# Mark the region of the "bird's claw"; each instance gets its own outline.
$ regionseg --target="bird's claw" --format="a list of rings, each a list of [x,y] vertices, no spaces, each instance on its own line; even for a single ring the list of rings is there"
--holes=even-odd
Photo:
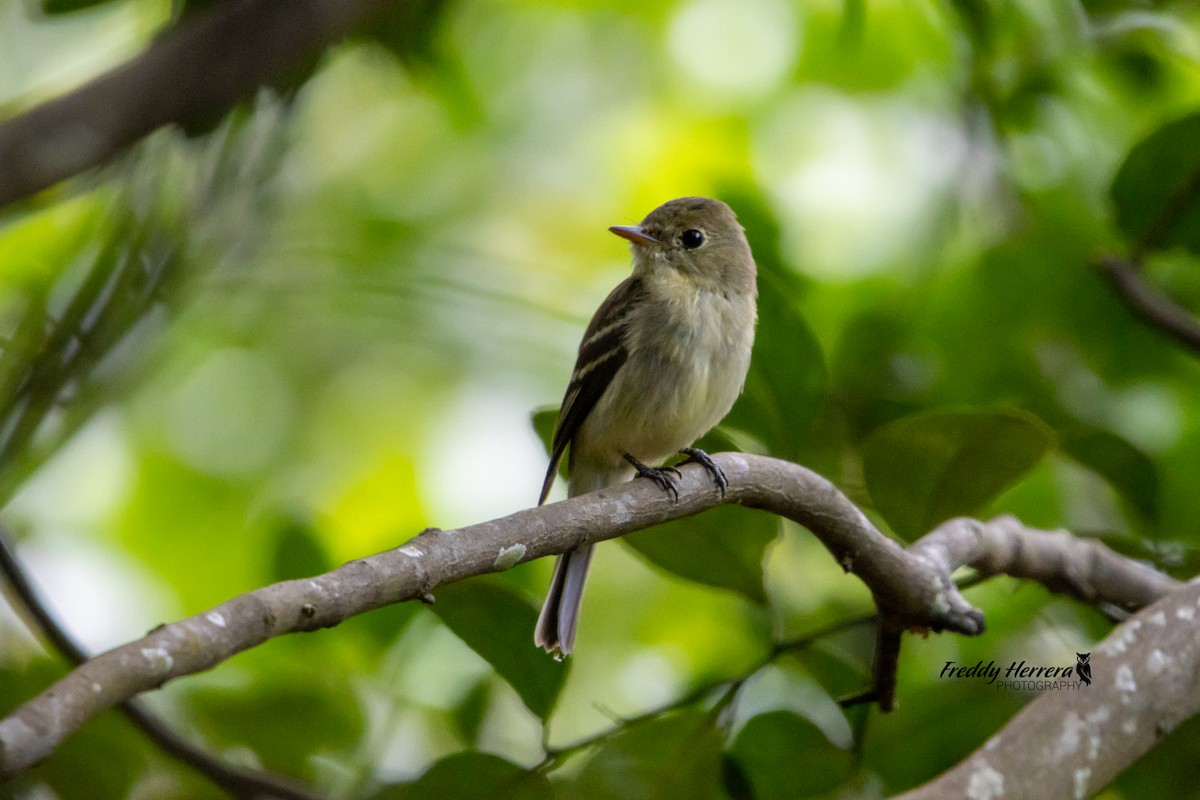
[[[660,489],[671,495],[673,501],[678,501],[678,490],[671,476],[680,477],[679,471],[672,467],[665,467],[661,468],[648,466],[639,461],[631,455],[625,454],[624,458],[635,468],[639,477],[647,478],[654,482]]]
[[[720,492],[722,498],[725,497],[728,486],[728,480],[722,468],[703,450],[688,447],[679,451],[689,457],[682,463],[698,463],[710,474]]]
[[[658,487],[672,496],[673,501],[678,501],[678,491],[669,473],[673,473],[678,476],[678,472],[672,468],[656,468],[648,467],[647,469],[639,473],[640,477],[650,478]]]

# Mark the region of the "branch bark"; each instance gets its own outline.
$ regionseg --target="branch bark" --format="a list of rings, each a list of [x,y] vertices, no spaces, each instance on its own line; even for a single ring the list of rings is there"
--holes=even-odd
[[[724,501],[713,488],[707,472],[697,465],[682,466],[677,502],[647,481],[637,481],[456,530],[427,530],[400,547],[346,564],[321,576],[271,585],[232,599],[204,613],[153,630],[143,638],[100,654],[0,721],[0,776],[16,773],[49,756],[67,736],[100,711],[179,677],[210,669],[231,656],[281,634],[331,627],[354,615],[395,602],[428,597],[435,587],[639,530],[727,502],[763,509],[799,522],[820,539],[842,567],[867,583],[884,618],[905,626],[975,635],[983,631],[983,615],[962,597],[949,575],[960,564],[1031,579],[1093,601],[1135,609],[1171,591],[1177,582],[1092,542],[1026,528],[1009,517],[993,521],[953,520],[907,549],[880,533],[854,504],[824,478],[796,464],[760,456],[726,452],[714,457],[730,481]]]
[[[237,0],[221,3],[170,30],[131,61],[64,96],[38,106],[0,125],[0,208],[31,195],[58,182],[105,163],[132,144],[164,125],[220,117],[241,101],[251,98],[259,87],[275,83],[297,69],[387,5],[386,0]]]
[[[1200,322],[1171,299],[1147,283],[1136,263],[1132,261],[1109,255],[1098,258],[1097,264],[1107,275],[1128,307],[1146,322],[1171,337],[1179,344],[1196,354],[1200,354]]]
[[[1047,692],[1034,700],[968,758],[933,781],[893,800],[957,800],[964,797],[1049,798],[1090,798],[1183,721],[1200,712],[1200,584],[1193,582],[1165,597],[1115,628],[1091,656],[1093,685],[1074,691]]]
[[[130,699],[119,704],[118,708],[151,742],[166,754],[191,767],[237,798],[248,798],[282,800],[317,800],[317,796],[293,778],[227,762],[191,743],[136,700]],[[22,568],[7,540],[7,533],[0,529],[0,566],[18,600],[18,609],[28,615],[31,629],[38,631],[55,650],[75,667],[89,661],[86,652],[58,622],[41,598]]]

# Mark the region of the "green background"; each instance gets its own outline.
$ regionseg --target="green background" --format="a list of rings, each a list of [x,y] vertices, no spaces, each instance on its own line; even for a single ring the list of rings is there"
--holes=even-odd
[[[704,447],[764,453],[799,462],[832,479],[884,529],[907,542],[951,515],[1013,513],[1029,524],[1098,537],[1183,579],[1195,574],[1200,526],[1200,374],[1195,356],[1130,313],[1094,262],[1099,255],[1144,255],[1144,275],[1185,308],[1200,308],[1200,13],[1193,3],[706,0],[610,3],[461,0],[418,3],[327,52],[309,73],[219,122],[155,134],[113,165],[6,210],[0,218],[0,421],[0,502],[24,560],[70,631],[98,651],[243,592],[397,545],[429,525],[452,529],[532,505],[546,464],[532,416],[559,401],[589,313],[628,270],[627,247],[606,232],[679,195],[717,195],[738,211],[759,263],[760,327],[746,394]],[[967,755],[1033,696],[937,677],[945,661],[1068,665],[1110,630],[1102,614],[1032,585],[996,578],[966,593],[988,616],[985,636],[906,639],[895,713],[839,708],[835,699],[866,689],[873,642],[869,621],[819,631],[872,613],[869,593],[800,528],[742,508],[724,508],[598,548],[574,659],[559,665],[532,648],[532,625],[551,570],[547,560],[438,591],[436,605],[385,608],[326,631],[276,640],[146,698],[182,732],[234,761],[293,774],[332,798],[750,798],[884,796],[929,780]],[[0,2],[0,116],[11,117],[130,58],[196,2]],[[160,755],[111,711],[89,724],[53,757],[3,790],[66,797],[219,797],[209,784]],[[1191,722],[1119,778],[1104,797],[1183,796],[1197,784]],[[64,670],[0,604],[0,712],[13,709]],[[50,369],[46,355],[80,348],[50,332],[76,323],[89,332],[81,357]],[[122,275],[111,294],[94,283]]]

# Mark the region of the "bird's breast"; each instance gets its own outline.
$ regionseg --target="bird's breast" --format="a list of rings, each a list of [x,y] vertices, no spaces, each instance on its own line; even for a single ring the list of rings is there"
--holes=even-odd
[[[646,316],[632,322],[625,344],[630,354],[576,438],[576,445],[606,460],[618,459],[627,452],[646,462],[659,462],[704,435],[726,415],[743,387],[753,341],[755,314],[753,297],[729,297],[720,293],[691,291],[668,295],[659,303],[647,304],[638,311]]]

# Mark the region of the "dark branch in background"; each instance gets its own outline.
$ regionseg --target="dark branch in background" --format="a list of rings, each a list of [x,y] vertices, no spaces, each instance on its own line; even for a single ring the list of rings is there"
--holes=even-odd
[[[677,503],[648,482],[638,481],[457,530],[427,530],[401,547],[349,563],[325,575],[279,583],[236,597],[204,613],[156,629],[143,638],[96,656],[0,722],[0,775],[14,774],[49,756],[71,734],[96,713],[178,677],[210,669],[231,656],[281,634],[331,627],[354,615],[392,603],[423,597],[439,586],[639,530],[728,502],[763,509],[801,523],[820,539],[839,564],[866,582],[882,615],[902,626],[976,634],[983,630],[983,615],[962,597],[949,572],[967,563],[982,571],[1032,579],[1091,601],[1135,610],[1168,593],[1178,582],[1145,566],[1119,556],[1100,543],[1026,528],[1008,517],[990,522],[954,519],[906,550],[877,531],[864,514],[827,480],[795,464],[761,456],[727,453],[715,457],[730,481],[724,501],[712,488],[707,472],[696,464],[682,467]]]
[[[114,216],[110,229],[81,276],[67,270],[62,284],[76,283],[68,295],[58,285],[43,293],[29,292],[0,366],[0,505],[5,504],[19,485],[75,431],[145,357],[145,348],[138,348],[139,358],[117,358],[114,353],[134,338],[134,331],[157,310],[172,305],[185,278],[185,244],[166,236],[154,220],[140,219],[129,209],[135,204],[126,197]],[[291,800],[311,800],[315,796],[286,779],[227,764],[188,743],[143,707],[127,702],[121,710],[164,752],[196,769],[235,796],[246,798],[276,797]],[[78,665],[88,658],[45,608],[0,531],[0,570],[12,589],[17,608],[69,662]],[[218,169],[193,200],[210,202],[222,187]],[[57,308],[48,299],[62,294],[64,298]],[[238,138],[231,135],[225,138],[225,147]],[[218,162],[228,158],[223,146]]]
[[[194,768],[235,797],[242,798],[277,798],[281,800],[317,800],[317,796],[289,778],[229,764],[188,742],[137,701],[131,699],[118,704],[119,710],[157,746],[168,755]],[[31,626],[41,632],[50,645],[73,665],[78,666],[88,661],[89,656],[52,615],[24,572],[11,547],[6,533],[0,529],[0,561],[10,587],[19,601],[19,608],[30,617]]]
[[[1143,273],[1143,265],[1147,254],[1163,247],[1175,226],[1200,194],[1200,170],[1194,170],[1169,196],[1159,212],[1133,243],[1129,259],[1107,254],[1099,257],[1096,263],[1106,274],[1127,306],[1146,322],[1165,333],[1194,354],[1200,354],[1200,322],[1166,295],[1147,282]]]
[[[240,102],[251,99],[259,87],[283,82],[326,48],[389,5],[385,0],[231,0],[211,6],[165,34],[133,60],[67,95],[38,106],[0,125],[0,208],[102,164],[158,128],[171,124],[194,125],[219,118]]]
[[[89,377],[152,309],[168,300],[182,277],[180,247],[149,246],[150,231],[123,213],[74,293],[53,321],[38,296],[30,299],[0,368],[0,495],[2,504],[30,472],[88,418],[88,404],[75,397],[66,415],[57,415],[53,428],[46,424],[53,410],[64,405],[69,395],[90,387]],[[121,704],[121,711],[162,751],[201,772],[237,798],[273,797],[288,800],[313,800],[313,795],[287,779],[228,764],[190,744],[143,707],[131,701]],[[35,591],[5,537],[0,530],[0,571],[14,593],[17,607],[63,657],[76,666],[89,658],[58,623]]]
[[[1096,263],[1110,279],[1122,299],[1130,309],[1148,323],[1170,336],[1179,344],[1196,354],[1200,354],[1200,322],[1166,295],[1147,283],[1140,269],[1134,262],[1114,256],[1108,255],[1099,258]]]
[[[1093,685],[1073,691],[1046,692],[1028,705],[974,753],[931,782],[894,800],[958,800],[965,797],[1057,798],[1094,796],[1123,770],[1158,744],[1165,735],[1200,710],[1200,585],[1191,582],[1116,627],[1091,656]]]
[[[66,264],[57,286],[27,291],[0,363],[0,506],[4,505],[19,485],[147,360],[136,338],[152,329],[158,312],[178,300],[182,283],[196,276],[194,229],[221,202],[244,196],[269,160],[269,147],[243,152],[245,125],[222,128],[182,198],[190,216],[187,238],[179,236],[154,215],[151,190],[137,187],[139,169],[159,167],[153,147],[141,149],[121,170],[128,182],[115,203],[109,230],[97,247],[83,271]],[[239,101],[253,97],[257,86],[286,77],[382,4],[363,0],[283,2],[276,0],[237,0],[220,4],[169,31],[131,62],[68,95],[0,124],[0,204],[18,200],[79,171],[101,164],[166,123],[214,123]],[[310,800],[315,795],[291,780],[228,764],[190,744],[143,707],[125,703],[121,710],[159,747],[238,797]],[[41,603],[12,552],[0,544],[0,566],[24,615],[73,664],[87,659]],[[238,170],[225,168],[236,159]]]

